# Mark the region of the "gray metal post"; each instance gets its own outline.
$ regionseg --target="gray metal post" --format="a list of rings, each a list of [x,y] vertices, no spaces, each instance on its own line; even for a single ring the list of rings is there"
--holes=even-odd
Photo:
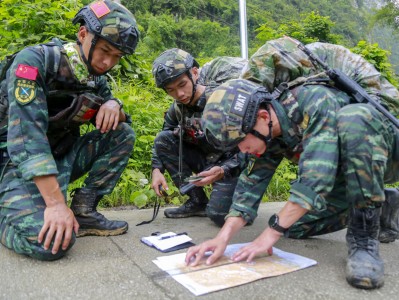
[[[241,49],[241,54],[242,58],[248,59],[248,48],[247,29],[246,6],[246,0],[239,0],[240,20],[240,29]]]

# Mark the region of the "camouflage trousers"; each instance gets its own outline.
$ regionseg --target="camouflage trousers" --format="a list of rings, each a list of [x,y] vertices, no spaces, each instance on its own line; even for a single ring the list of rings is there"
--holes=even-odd
[[[362,104],[353,104],[341,108],[338,114],[338,130],[340,157],[340,164],[336,177],[336,181],[332,191],[325,196],[327,209],[320,211],[313,211],[308,213],[292,226],[287,233],[288,238],[304,238],[336,231],[347,227],[349,208],[353,207],[357,208],[378,207],[385,200],[384,183],[394,183],[399,181],[399,132],[395,127],[370,105]]]
[[[154,143],[155,150],[159,158],[169,173],[175,185],[179,187],[184,184],[184,179],[192,175],[193,172],[198,173],[211,165],[207,160],[206,156],[199,148],[194,145],[186,143],[183,143],[183,158],[181,179],[179,176],[179,137],[174,135],[172,131],[162,131],[157,136]],[[212,192],[206,209],[208,217],[220,226],[224,223],[224,218],[227,214],[232,203],[232,199],[237,182],[238,177],[230,177],[214,182],[212,186]]]
[[[58,171],[57,179],[66,200],[68,184],[88,173],[84,183],[87,188],[95,189],[100,196],[111,193],[126,166],[134,145],[135,135],[130,126],[125,123],[120,123],[115,131],[111,131],[102,135],[97,129],[79,138],[71,150],[63,157],[56,160]],[[17,167],[9,163],[4,171],[4,177],[0,185],[0,240],[3,245],[17,253],[22,254],[41,260],[54,260],[63,256],[73,245],[75,241],[74,235],[68,249],[64,251],[60,248],[57,254],[53,255],[50,250],[44,250],[41,244],[37,241],[38,235],[43,225],[44,217],[45,203],[33,180],[27,181],[23,179]]]

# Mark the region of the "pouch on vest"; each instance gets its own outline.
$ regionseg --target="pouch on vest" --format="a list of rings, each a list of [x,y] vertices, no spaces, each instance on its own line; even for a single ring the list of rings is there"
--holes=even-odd
[[[61,123],[65,126],[71,126],[80,125],[88,122],[95,116],[103,102],[103,98],[97,96],[93,94],[87,93],[75,96],[70,106],[56,114],[55,116],[51,116],[49,119],[50,122],[54,122]]]

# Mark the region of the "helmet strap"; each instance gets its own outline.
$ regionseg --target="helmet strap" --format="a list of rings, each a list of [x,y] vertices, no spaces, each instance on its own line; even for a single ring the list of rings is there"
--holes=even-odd
[[[273,124],[270,111],[270,107],[269,104],[266,104],[266,109],[269,115],[270,119],[269,124],[268,122],[269,132],[267,136],[266,136],[262,134],[258,131],[254,129],[253,129],[248,133],[252,133],[251,134],[265,142],[267,148],[268,148],[271,142],[272,138],[272,134]]]
[[[78,45],[80,50],[80,54],[83,61],[85,63],[90,74],[95,75],[99,75],[93,68],[91,64],[93,54],[95,46],[98,40],[98,37],[95,33],[91,42],[91,46],[89,52],[88,58],[87,59],[83,51],[82,44],[78,39],[77,43]]]
[[[189,69],[188,71],[187,69],[187,75],[191,81],[193,86],[191,99],[190,100],[188,104],[191,104],[194,99],[197,88],[197,80],[194,84],[193,76],[192,78],[192,74]]]

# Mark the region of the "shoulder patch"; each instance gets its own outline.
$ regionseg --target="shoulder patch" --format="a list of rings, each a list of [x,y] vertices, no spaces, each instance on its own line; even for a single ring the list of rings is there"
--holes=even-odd
[[[93,11],[97,18],[99,18],[99,19],[104,16],[111,12],[109,8],[104,1],[99,1],[90,5],[90,9]]]
[[[15,85],[14,94],[16,99],[19,104],[24,105],[29,103],[35,98],[36,94],[37,86],[35,81],[28,80],[22,79],[17,79],[15,83]]]
[[[18,77],[30,80],[36,80],[38,73],[38,68],[36,67],[25,65],[23,64],[19,64],[16,70],[15,75]]]

